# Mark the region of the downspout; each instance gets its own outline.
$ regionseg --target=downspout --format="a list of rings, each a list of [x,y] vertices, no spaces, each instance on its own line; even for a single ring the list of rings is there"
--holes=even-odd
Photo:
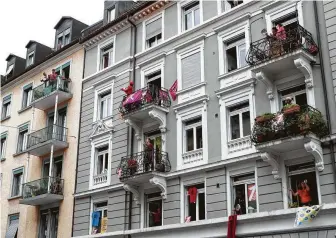
[[[324,93],[323,94],[325,103],[326,111],[326,117],[330,135],[332,134],[332,128],[330,114],[329,107],[329,103],[327,93],[326,79],[325,78],[324,63],[321,50],[318,51],[320,62],[321,75],[323,88]],[[318,46],[321,46],[321,39],[319,23],[318,11],[317,6],[317,2],[313,1],[314,5],[315,25],[316,26],[317,42]],[[333,142],[331,139],[329,142],[329,147],[331,155],[332,166],[333,168],[334,182],[335,190],[336,188],[336,163],[335,159]]]
[[[78,168],[79,150],[79,142],[81,126],[81,113],[80,111],[79,117],[79,125],[77,137],[77,155],[76,164],[75,179],[74,194],[76,193],[77,187],[77,182]],[[73,202],[73,208],[72,225],[72,235],[73,237],[74,227],[74,221],[75,203],[75,197],[74,195]],[[84,53],[83,68],[82,79],[84,79],[85,63],[86,54],[86,50],[84,48]],[[81,111],[82,105],[82,99],[83,81],[82,84],[80,92],[80,99],[81,97],[80,104],[80,109]],[[91,214],[90,215],[91,217]]]
[[[136,61],[135,54],[136,54],[137,30],[136,25],[129,19],[129,15],[127,18],[127,20],[132,26],[133,32],[132,30],[133,40],[133,45],[132,64],[132,76],[133,86],[135,89],[135,75]],[[128,230],[131,230],[132,228],[132,207],[133,195],[132,193],[128,193],[130,194],[129,199],[129,205],[128,224]],[[133,154],[134,138],[134,131],[132,127],[131,132],[131,139],[130,154]],[[128,235],[129,238],[131,238],[131,235]]]

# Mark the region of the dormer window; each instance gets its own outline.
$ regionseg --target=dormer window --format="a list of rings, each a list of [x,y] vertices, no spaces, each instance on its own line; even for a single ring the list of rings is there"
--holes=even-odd
[[[107,12],[107,22],[110,22],[114,20],[115,18],[115,8],[110,8],[112,9],[108,9]]]
[[[27,67],[33,64],[34,62],[34,51],[30,53],[29,52],[27,59]]]
[[[6,72],[6,75],[4,75],[8,78],[12,77],[13,73],[14,64],[13,64],[9,66]]]
[[[70,28],[67,29],[63,32],[59,34],[58,33],[57,40],[57,50],[60,49],[66,45],[70,43]]]

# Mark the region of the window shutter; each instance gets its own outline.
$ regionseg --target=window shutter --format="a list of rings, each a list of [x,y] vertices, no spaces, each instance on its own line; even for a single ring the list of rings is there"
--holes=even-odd
[[[15,169],[13,172],[14,175],[22,173],[23,175],[23,168],[18,168],[20,169]]]
[[[161,33],[162,31],[162,18],[160,18],[146,25],[146,40],[147,40]]]
[[[3,98],[3,104],[5,104],[11,101],[11,95],[7,95],[7,96]]]
[[[200,51],[196,53],[191,55],[181,60],[182,72],[182,89],[188,88],[201,82],[201,57]]]
[[[31,84],[25,85],[23,88],[23,90],[28,90],[26,89],[32,88],[32,82]]]
[[[24,125],[19,128],[19,132],[21,132],[27,130],[28,130],[28,124]]]
[[[66,67],[70,66],[70,62],[65,63],[63,66],[62,64],[62,69],[66,68]],[[56,71],[57,71],[57,70],[56,69]]]

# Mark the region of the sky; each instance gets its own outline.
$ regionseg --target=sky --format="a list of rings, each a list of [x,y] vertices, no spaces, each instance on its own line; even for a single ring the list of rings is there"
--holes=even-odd
[[[0,0],[0,7],[1,11],[0,16],[0,74],[5,74],[7,64],[6,59],[9,54],[12,53],[24,58],[26,57],[26,49],[25,47],[29,40],[34,40],[53,48],[55,33],[54,27],[61,18],[63,16],[70,16],[89,25],[95,23],[103,18],[104,0],[28,0]]]

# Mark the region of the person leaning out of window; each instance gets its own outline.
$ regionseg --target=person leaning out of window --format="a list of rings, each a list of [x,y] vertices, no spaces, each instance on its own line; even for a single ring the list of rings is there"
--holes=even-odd
[[[305,180],[300,183],[296,192],[294,192],[291,188],[290,191],[292,194],[292,196],[299,196],[300,201],[300,205],[303,206],[311,206],[312,199],[310,193],[310,188],[307,183],[307,180]]]

